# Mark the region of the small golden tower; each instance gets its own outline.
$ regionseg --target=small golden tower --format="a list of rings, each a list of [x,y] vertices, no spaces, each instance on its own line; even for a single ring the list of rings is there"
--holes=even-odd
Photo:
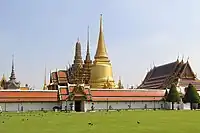
[[[102,14],[100,17],[100,28],[98,44],[96,52],[94,59],[95,59],[91,68],[90,83],[91,88],[105,88],[105,84],[108,84],[109,82],[110,88],[115,88],[115,84],[113,78],[112,67],[109,59],[107,54],[106,47],[104,39],[103,31],[102,18]]]
[[[4,73],[0,82],[0,89],[5,89],[6,87],[6,81],[7,83]]]
[[[121,80],[121,77],[119,77],[118,85],[118,89],[123,89],[124,88]]]

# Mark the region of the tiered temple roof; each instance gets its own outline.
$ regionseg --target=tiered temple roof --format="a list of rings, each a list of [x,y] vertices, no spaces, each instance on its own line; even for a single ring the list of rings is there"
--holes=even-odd
[[[90,68],[92,64],[92,60],[90,59],[89,44],[89,33],[88,31],[87,49],[86,53],[86,57],[85,59],[83,64],[83,62],[81,54],[81,45],[79,41],[79,39],[76,43],[75,48],[75,52],[74,61],[72,65],[68,65],[70,66],[64,70],[56,70],[55,72],[51,72],[50,75],[50,84],[48,87],[49,90],[53,90],[57,89],[57,85],[63,86],[67,86],[68,83],[73,84],[77,83],[78,82],[87,84],[89,83],[90,75]]]
[[[167,88],[173,83],[178,84],[178,82],[186,83],[186,84],[194,82],[200,86],[199,81],[193,71],[188,61],[184,63],[182,59],[182,61],[177,60],[174,62],[155,67],[148,72],[147,73],[142,83],[138,88],[139,89],[163,89]]]

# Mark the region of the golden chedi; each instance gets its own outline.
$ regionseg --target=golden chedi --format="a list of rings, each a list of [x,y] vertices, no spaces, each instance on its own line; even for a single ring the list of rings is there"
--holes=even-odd
[[[108,55],[106,49],[104,38],[103,32],[102,21],[102,14],[100,17],[100,28],[98,44],[96,52],[94,59],[93,64],[91,68],[90,82],[91,88],[115,88],[115,84],[113,78],[112,68],[109,58],[108,60]]]

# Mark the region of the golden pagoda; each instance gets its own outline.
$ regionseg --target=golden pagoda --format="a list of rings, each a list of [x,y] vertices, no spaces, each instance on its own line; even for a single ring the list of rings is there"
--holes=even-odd
[[[104,88],[106,87],[104,86],[109,84],[109,88],[115,88],[115,84],[113,79],[113,75],[112,68],[110,61],[108,58],[108,53],[107,55],[106,47],[104,39],[103,31],[102,18],[102,14],[100,17],[100,28],[98,44],[96,52],[94,59],[93,64],[91,68],[90,82],[91,88]]]

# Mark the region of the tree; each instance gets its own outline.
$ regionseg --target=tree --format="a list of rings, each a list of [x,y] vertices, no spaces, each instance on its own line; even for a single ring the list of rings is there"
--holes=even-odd
[[[166,90],[163,98],[164,101],[166,101],[168,94],[167,88]]]
[[[184,103],[190,103],[190,107],[192,111],[194,109],[193,106],[194,103],[199,103],[200,101],[199,95],[195,87],[191,84],[189,84],[188,87],[185,88],[185,92],[184,99],[183,98]]]
[[[175,102],[179,102],[180,100],[180,96],[177,90],[175,85],[173,84],[172,84],[169,92],[166,99],[167,102],[171,102],[172,104],[172,110],[174,110],[174,104]]]

